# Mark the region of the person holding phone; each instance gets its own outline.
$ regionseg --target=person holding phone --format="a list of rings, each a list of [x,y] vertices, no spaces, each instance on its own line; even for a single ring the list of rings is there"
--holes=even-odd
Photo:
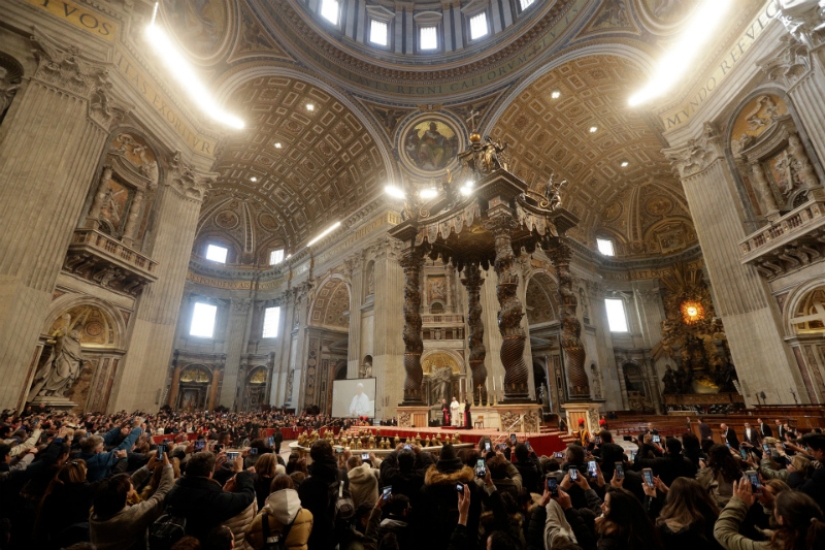
[[[696,475],[697,481],[708,491],[718,506],[724,507],[733,495],[733,482],[741,478],[742,472],[739,461],[735,459],[726,445],[716,444],[709,449],[708,460]]]
[[[363,454],[349,457],[346,462],[347,475],[349,482],[349,489],[352,495],[353,502],[356,508],[362,504],[373,506],[379,497],[378,493],[379,489],[378,485],[380,461],[373,454],[369,452],[368,457],[369,462],[363,460]]]
[[[714,524],[719,515],[720,509],[704,488],[696,480],[680,477],[669,487],[656,478],[654,488],[650,489],[645,485],[646,501],[650,502],[650,515],[656,517],[655,527],[666,549],[688,548],[723,550],[713,535]],[[662,494],[666,495],[664,499],[657,497]]]
[[[598,548],[618,548],[638,550],[661,550],[662,546],[659,534],[649,518],[647,512],[637,498],[627,490],[611,487],[606,493],[601,509],[602,513],[595,521],[595,530],[599,537]]]
[[[667,451],[661,458],[639,458],[636,462],[636,466],[644,468],[651,468],[656,476],[660,477],[665,484],[669,485],[678,477],[687,477],[692,479],[696,477],[698,469],[692,461],[683,455],[682,450],[682,443],[677,439],[673,437],[668,437],[665,442]]]

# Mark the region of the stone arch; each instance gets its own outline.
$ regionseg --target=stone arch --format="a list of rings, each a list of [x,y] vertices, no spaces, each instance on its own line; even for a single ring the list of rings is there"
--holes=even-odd
[[[348,314],[351,310],[352,299],[350,285],[338,273],[330,276],[318,286],[310,311],[309,323],[311,326],[344,329],[349,330],[349,318]]]
[[[102,325],[100,330],[109,331],[105,343],[97,344],[96,341],[101,340],[95,334],[97,327],[84,325],[84,329],[89,328],[93,336],[85,346],[100,349],[116,349],[121,350],[125,349],[126,322],[121,312],[104,300],[86,295],[65,294],[52,302],[42,327],[42,333],[49,334],[64,315],[72,313],[81,314],[84,308],[91,308],[100,312],[100,320],[92,321]],[[81,337],[81,345],[84,345],[84,341]],[[73,317],[72,322],[78,321]],[[92,316],[93,312],[87,318]]]
[[[440,365],[434,364],[439,360],[445,361],[449,364],[442,366],[450,366],[454,375],[460,375],[466,372],[464,358],[457,352],[453,350],[443,349],[438,350],[427,350],[422,354],[421,361],[422,367],[427,375],[429,369],[437,368]]]
[[[790,337],[805,334],[825,334],[825,277],[821,277],[798,286],[789,293],[783,312],[783,324],[786,336]],[[815,318],[820,316],[824,318],[820,320]],[[804,321],[798,320],[808,318]]]
[[[557,293],[557,283],[554,277],[551,276],[549,272],[541,270],[535,273],[531,276],[527,282],[526,297],[525,301],[526,307],[526,313],[529,326],[556,321],[559,319],[559,307]]]

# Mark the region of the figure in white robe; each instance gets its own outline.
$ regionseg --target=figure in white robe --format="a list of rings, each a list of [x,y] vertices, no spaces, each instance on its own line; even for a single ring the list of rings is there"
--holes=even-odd
[[[371,410],[369,397],[364,392],[363,385],[359,383],[357,387],[357,393],[352,399],[349,411],[350,416],[371,416],[372,411]]]
[[[461,407],[456,398],[454,396],[450,405],[451,425],[457,427],[461,425],[461,415],[460,413]]]

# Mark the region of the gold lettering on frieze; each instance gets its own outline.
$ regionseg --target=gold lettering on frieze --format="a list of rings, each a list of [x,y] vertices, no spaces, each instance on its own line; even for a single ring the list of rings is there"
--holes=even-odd
[[[201,135],[195,131],[165,97],[151,77],[141,70],[137,62],[131,58],[127,52],[118,48],[115,52],[115,64],[120,73],[124,75],[132,85],[176,132],[187,142],[194,152],[214,159],[216,141]]]
[[[200,275],[189,271],[186,279],[196,284],[216,288],[231,290],[252,290],[252,281],[232,281],[217,279]]]
[[[119,27],[117,23],[75,4],[67,0],[27,0],[28,3],[43,9],[49,13],[58,17],[87,32],[111,42],[114,41]]]
[[[768,0],[748,26],[744,32],[722,58],[717,61],[711,74],[705,79],[701,81],[701,85],[692,89],[689,100],[680,106],[662,114],[661,119],[666,131],[673,129],[687,123],[749,50],[777,13],[778,7],[775,0]]]

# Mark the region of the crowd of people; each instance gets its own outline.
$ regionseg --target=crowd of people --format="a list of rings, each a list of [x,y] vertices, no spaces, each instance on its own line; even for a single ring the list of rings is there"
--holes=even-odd
[[[742,443],[732,442],[728,427],[719,426],[722,444],[687,433],[664,438],[651,424],[631,446],[618,445],[607,428],[592,435],[579,429],[577,441],[550,456],[537,456],[527,441],[481,439],[476,446],[444,445],[436,455],[407,440],[383,456],[339,447],[322,438],[313,442],[307,453],[278,454],[282,438],[262,437],[261,429],[306,426],[316,429],[333,422],[327,417],[292,416],[277,411],[255,414],[180,414],[164,411],[156,415],[131,414],[74,416],[61,414],[3,414],[0,452],[0,549],[144,549],[413,550],[639,550],[646,549],[807,550],[825,549],[825,435],[813,432],[801,436],[788,428],[767,436],[762,425],[746,427]]]

